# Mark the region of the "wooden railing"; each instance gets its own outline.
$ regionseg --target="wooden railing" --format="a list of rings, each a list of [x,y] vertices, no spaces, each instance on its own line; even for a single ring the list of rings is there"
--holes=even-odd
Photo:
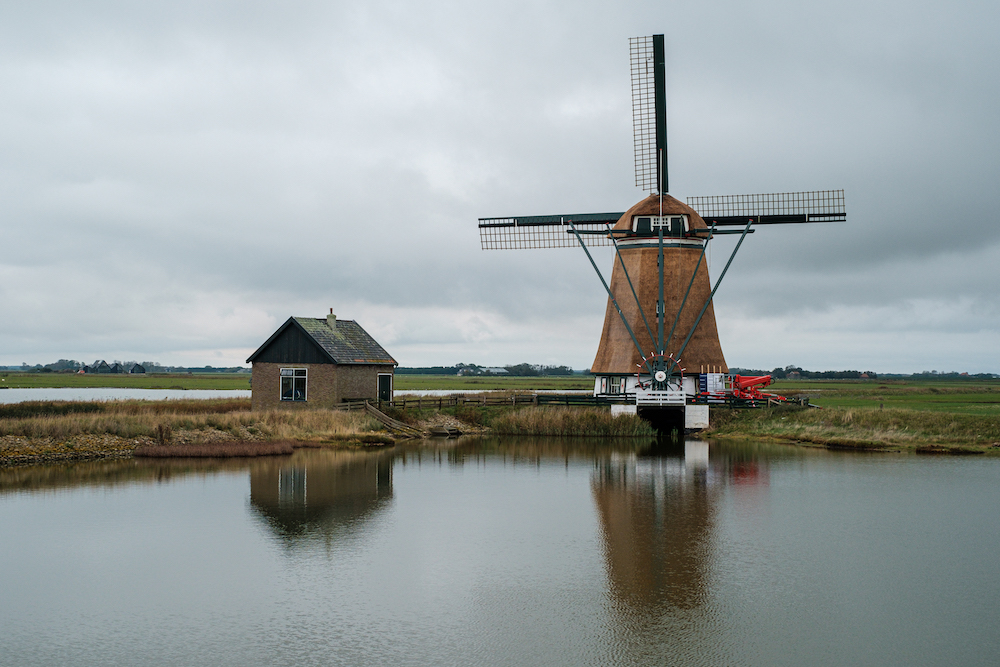
[[[634,395],[624,396],[618,399],[604,396],[599,397],[577,394],[481,394],[471,396],[465,395],[429,396],[407,396],[388,401],[348,401],[337,407],[342,410],[364,410],[367,402],[382,410],[391,408],[400,410],[415,409],[439,409],[452,407],[503,406],[533,405],[538,406],[556,405],[573,406],[605,406],[615,403],[634,402]]]
[[[404,410],[409,409],[426,409],[471,406],[538,405],[538,396],[534,394],[481,394],[473,396],[454,395],[433,397],[423,396],[398,398],[391,401],[379,401],[377,406]]]

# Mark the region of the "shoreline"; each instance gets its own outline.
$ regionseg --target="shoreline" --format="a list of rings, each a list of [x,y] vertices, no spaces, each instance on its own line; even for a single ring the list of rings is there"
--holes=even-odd
[[[230,438],[165,445],[182,451],[187,449],[208,450],[214,447],[221,452],[216,455],[201,453],[186,456],[170,453],[165,456],[136,456],[136,450],[142,448],[163,448],[155,439],[150,437],[128,438],[112,435],[83,434],[70,438],[56,440],[52,438],[30,438],[22,436],[0,436],[0,468],[87,461],[141,458],[254,458],[258,456],[284,456],[288,453],[258,454],[235,456],[224,452],[235,444],[244,444],[248,442]],[[347,450],[376,449],[395,446],[398,441],[380,434],[376,437],[360,433],[353,436],[323,440],[258,439],[250,442],[260,445],[268,445],[281,442],[289,442],[294,449],[305,448],[321,448]]]
[[[35,402],[0,406],[0,467],[132,457],[139,447],[199,446],[203,452],[226,451],[264,452],[263,443],[290,442],[294,447],[367,448],[395,445],[400,437],[388,434],[384,426],[362,411],[320,410],[251,411],[248,398],[191,400],[187,401]],[[734,439],[841,451],[1000,456],[1000,420],[991,413],[860,407],[833,407],[823,410],[784,407],[744,410],[719,408],[712,411],[712,426],[694,436],[703,439]],[[612,417],[607,409],[557,406],[531,407],[465,405],[451,408],[388,409],[388,416],[426,434],[434,429],[473,435],[620,438],[646,440],[657,437],[649,424],[634,416]]]
[[[69,438],[57,439],[48,437],[0,436],[0,468],[106,460],[142,458],[135,455],[136,449],[164,447],[151,437],[127,438],[110,434],[80,434]],[[722,432],[712,430],[695,434],[698,439],[772,443],[786,446],[843,451],[875,453],[905,453],[917,455],[943,455],[956,456],[971,455],[1000,456],[1000,444],[974,445],[929,441],[916,443],[876,442],[862,440],[832,440],[795,438],[791,436],[763,435],[730,431]],[[395,439],[383,433],[355,433],[320,439],[258,438],[250,442],[263,445],[289,441],[293,448],[320,448],[342,450],[374,450],[396,446],[403,442],[423,442],[415,439]],[[165,446],[181,450],[189,448],[208,449],[218,447],[220,451],[242,441],[232,438],[217,438],[209,440],[197,439]],[[201,453],[190,458],[253,458],[257,456],[287,456],[287,453],[239,455]],[[491,429],[471,428],[462,435],[479,436],[491,434]],[[537,434],[533,435],[502,435],[502,437],[575,437],[569,436]],[[169,453],[169,457],[183,457],[179,454]]]

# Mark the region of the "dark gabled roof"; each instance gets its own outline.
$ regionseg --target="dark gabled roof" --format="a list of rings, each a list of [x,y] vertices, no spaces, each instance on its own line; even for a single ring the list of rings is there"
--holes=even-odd
[[[290,317],[272,336],[247,359],[247,363],[251,363],[265,352],[269,346],[291,327],[295,328],[315,344],[324,358],[335,364],[398,364],[356,321],[336,319],[336,330],[330,328],[326,319],[295,317]]]

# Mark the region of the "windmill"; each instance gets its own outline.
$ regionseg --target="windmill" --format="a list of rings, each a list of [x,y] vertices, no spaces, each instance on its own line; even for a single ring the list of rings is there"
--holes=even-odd
[[[695,392],[695,375],[716,376],[729,371],[719,342],[712,299],[747,234],[757,225],[845,221],[844,190],[766,194],[688,197],[685,204],[669,194],[664,43],[663,34],[630,39],[630,52],[636,185],[651,194],[624,212],[490,218],[478,219],[482,249],[509,249],[582,247],[609,296],[600,344],[591,370],[595,375],[595,396],[635,397],[638,408],[680,409]],[[710,283],[705,257],[709,241],[721,233],[741,235],[714,287]],[[594,260],[587,246],[615,246],[615,260],[609,285]]]

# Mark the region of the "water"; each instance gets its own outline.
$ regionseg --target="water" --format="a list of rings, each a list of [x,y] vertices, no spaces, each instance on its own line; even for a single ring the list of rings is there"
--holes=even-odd
[[[844,453],[776,446],[691,442],[666,450],[637,452],[630,445],[538,439],[465,439],[400,447],[376,453],[300,449],[290,457],[225,462],[128,460],[0,470],[0,664],[445,665],[886,665],[993,664],[1000,649],[996,556],[1000,545],[1000,460]]]
[[[4,388],[0,393],[0,403],[18,403],[28,401],[94,401],[127,400],[199,399],[251,397],[251,390],[228,390],[196,389],[192,390],[117,388],[108,387],[92,387],[88,388]]]

